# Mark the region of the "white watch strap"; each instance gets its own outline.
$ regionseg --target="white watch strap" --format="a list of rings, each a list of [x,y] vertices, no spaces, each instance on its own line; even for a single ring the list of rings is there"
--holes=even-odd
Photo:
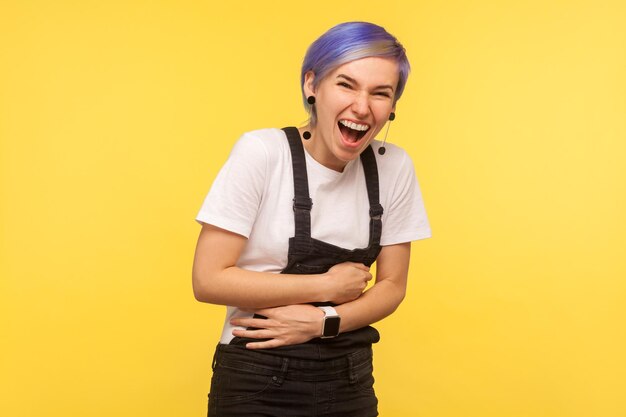
[[[324,311],[325,315],[325,317],[339,316],[338,314],[334,308],[330,306],[320,306],[317,308],[319,308]]]

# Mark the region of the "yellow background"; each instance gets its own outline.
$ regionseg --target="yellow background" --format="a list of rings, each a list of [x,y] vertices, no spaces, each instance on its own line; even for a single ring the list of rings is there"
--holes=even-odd
[[[413,70],[388,138],[407,149],[414,160],[435,237],[414,244],[408,296],[398,312],[377,326],[384,337],[375,349],[376,386],[382,416],[459,417],[626,417],[626,117],[626,4],[620,1],[399,1],[235,2],[230,5],[205,1],[1,1],[0,6],[0,416],[205,416],[212,353],[222,325],[223,308],[194,301],[190,273],[198,226],[193,219],[215,175],[238,136],[246,130],[301,124],[306,117],[300,102],[299,67],[307,45],[331,25],[348,20],[369,20],[383,25],[406,45]]]

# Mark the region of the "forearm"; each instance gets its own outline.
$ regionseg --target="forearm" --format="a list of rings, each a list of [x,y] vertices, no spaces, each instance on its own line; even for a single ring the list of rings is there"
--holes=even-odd
[[[194,295],[198,301],[214,304],[235,306],[246,309],[257,309],[285,305],[307,303],[327,300],[328,285],[324,275],[297,275],[250,271],[234,266],[212,273],[205,271],[194,271]]]
[[[406,292],[410,254],[410,243],[404,243],[396,245],[384,246],[377,260],[377,277],[376,284],[358,298],[353,301],[337,306],[336,309],[341,317],[340,333],[357,329],[374,323],[392,314],[403,300]]]
[[[247,309],[253,309],[328,300],[329,286],[332,291],[332,281],[321,275],[293,275],[251,271],[235,266],[247,242],[245,237],[205,223],[199,235],[192,271],[192,281],[194,296],[198,301],[215,304],[235,306]],[[349,300],[356,298],[357,294]]]
[[[245,237],[210,225],[205,224],[199,236],[192,272],[193,294],[198,301],[216,304],[234,306],[251,310],[288,305],[328,301],[338,304],[353,300],[360,296],[372,276],[365,265],[347,262],[332,267],[325,274],[301,275],[251,271],[235,266],[246,243]]]
[[[247,348],[254,349],[270,348],[303,343],[322,335],[322,325],[324,314],[321,310],[310,305],[297,304],[255,311],[268,319],[261,319],[249,317],[240,317],[231,319],[231,325],[241,327],[233,331],[234,336],[256,339],[269,339],[246,344]],[[401,302],[404,294],[403,286],[389,281],[380,281],[358,299],[344,304],[339,305],[335,308],[341,317],[340,333],[360,328],[373,323],[391,314]],[[253,326],[256,330],[245,329]]]
[[[386,280],[377,283],[356,300],[334,307],[341,318],[340,329],[340,333],[346,332],[358,329],[374,323],[381,320],[390,315],[396,310],[404,298],[405,294],[405,286],[390,280]]]

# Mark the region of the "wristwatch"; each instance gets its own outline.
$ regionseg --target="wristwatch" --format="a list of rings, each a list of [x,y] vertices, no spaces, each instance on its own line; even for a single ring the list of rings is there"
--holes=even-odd
[[[340,322],[341,321],[340,317],[334,308],[329,306],[320,306],[319,308],[325,312],[322,329],[322,334],[321,338],[331,338],[335,337],[339,334]]]

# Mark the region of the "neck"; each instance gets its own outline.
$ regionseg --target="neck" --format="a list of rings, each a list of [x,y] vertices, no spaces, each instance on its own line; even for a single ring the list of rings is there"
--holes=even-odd
[[[304,131],[309,131],[312,137],[308,140],[302,140],[305,149],[313,159],[325,167],[338,172],[342,172],[347,164],[347,162],[337,159],[327,147],[328,140],[326,141],[321,137],[321,133],[315,128],[313,128],[309,125],[298,128],[301,138]]]

